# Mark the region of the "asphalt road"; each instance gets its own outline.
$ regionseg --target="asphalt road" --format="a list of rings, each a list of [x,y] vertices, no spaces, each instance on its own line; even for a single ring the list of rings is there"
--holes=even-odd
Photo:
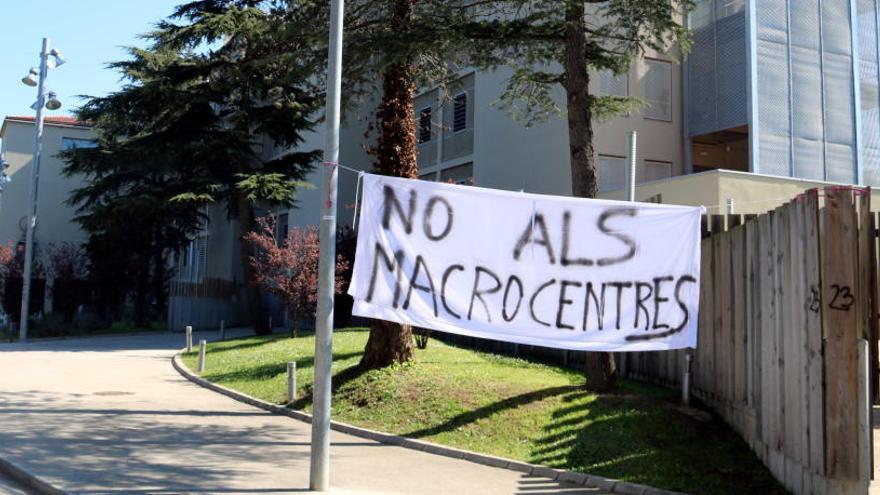
[[[247,493],[308,493],[309,476],[310,425],[262,411],[200,387],[184,379],[172,368],[171,357],[184,343],[181,334],[162,334],[141,336],[77,339],[0,345],[0,457],[31,471],[55,487],[78,493]],[[597,490],[375,442],[334,432],[331,437],[331,492],[340,494],[501,495],[602,495]],[[196,335],[194,340],[216,336],[215,332]]]

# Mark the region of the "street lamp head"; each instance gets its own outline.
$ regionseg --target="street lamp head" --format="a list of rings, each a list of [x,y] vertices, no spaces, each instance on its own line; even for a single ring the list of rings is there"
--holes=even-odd
[[[21,79],[22,83],[28,86],[32,87],[36,87],[38,83],[37,82],[37,77],[39,73],[36,68],[31,67],[28,75]]]
[[[66,63],[66,59],[62,56],[59,50],[53,47],[49,54],[53,58],[47,61],[47,65],[51,68],[55,68],[62,65]]]
[[[51,91],[47,93],[48,100],[46,103],[46,108],[49,110],[56,110],[61,108],[62,104],[57,98],[57,94]]]

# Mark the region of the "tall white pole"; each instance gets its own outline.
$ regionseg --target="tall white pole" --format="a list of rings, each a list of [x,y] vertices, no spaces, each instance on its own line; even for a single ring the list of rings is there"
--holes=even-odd
[[[38,91],[33,150],[31,168],[31,181],[28,196],[28,218],[27,222],[22,294],[19,338],[20,342],[26,342],[28,337],[28,325],[29,305],[34,247],[34,230],[36,222],[39,175],[43,129],[44,87],[48,71],[47,63],[49,46],[49,38],[43,38],[40,60]]]
[[[627,201],[631,202],[635,201],[636,172],[637,154],[637,135],[636,131],[629,131],[627,134],[627,155],[626,159],[627,165],[627,178],[626,182],[627,190]],[[627,353],[620,353],[619,365],[620,365],[619,375],[625,378],[628,374],[628,370]]]
[[[627,200],[631,202],[635,201],[636,172],[637,154],[637,131],[628,131],[627,166]]]
[[[336,207],[338,174],[339,140],[343,23],[344,0],[331,0],[326,106],[326,137],[324,155],[322,189],[324,201],[320,232],[320,250],[318,300],[315,348],[313,407],[310,476],[310,489],[316,491],[325,491],[329,490],[331,382],[332,353],[333,307],[335,281]]]

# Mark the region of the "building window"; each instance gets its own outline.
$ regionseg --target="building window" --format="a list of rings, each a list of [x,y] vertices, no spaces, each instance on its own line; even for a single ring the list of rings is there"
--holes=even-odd
[[[99,145],[95,140],[75,138],[62,137],[62,149],[64,150],[84,148],[95,148]]]
[[[668,178],[672,176],[672,163],[665,161],[645,160],[644,165],[637,175],[639,183],[648,182]]]
[[[615,75],[611,70],[604,70],[599,72],[599,90],[600,94],[611,96],[624,97],[628,96],[628,74]]]
[[[469,162],[464,164],[448,168],[441,171],[440,176],[440,181],[443,182],[465,185],[474,185],[473,162]]]
[[[745,6],[744,0],[717,0],[717,19],[721,19],[735,14],[744,10]]]
[[[432,122],[432,107],[428,106],[420,110],[418,124],[418,143],[425,143],[431,141],[432,130],[431,126]]]
[[[453,132],[459,132],[467,129],[467,109],[468,97],[466,92],[462,92],[454,97],[453,112]]]
[[[624,188],[626,185],[626,176],[627,168],[625,158],[619,157],[600,155],[598,159],[599,189],[601,192]]]
[[[436,181],[436,174],[433,172],[429,172],[431,173],[426,173],[418,176],[419,180],[432,181]]]
[[[698,0],[690,13],[690,29],[697,30],[711,25],[713,21],[714,0]]]
[[[645,95],[646,107],[644,111],[644,117],[652,119],[670,121],[672,116],[671,113],[671,97],[672,75],[671,63],[666,61],[646,59],[645,84]]]

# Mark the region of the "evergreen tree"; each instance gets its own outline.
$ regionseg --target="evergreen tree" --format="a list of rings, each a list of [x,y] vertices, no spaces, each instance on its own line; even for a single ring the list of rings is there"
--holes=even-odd
[[[146,37],[153,44],[148,50],[132,50],[133,60],[113,64],[130,81],[121,91],[105,98],[91,99],[80,116],[94,121],[102,140],[100,149],[80,150],[71,158],[69,172],[89,175],[91,185],[72,199],[80,206],[83,219],[99,217],[101,208],[120,206],[150,205],[167,214],[158,225],[172,224],[177,236],[169,236],[171,247],[179,247],[182,238],[202,227],[203,204],[222,203],[237,222],[243,237],[255,229],[255,209],[261,207],[289,207],[295,202],[295,193],[316,158],[316,153],[297,150],[303,134],[313,128],[315,113],[321,102],[320,81],[317,77],[312,39],[297,35],[314,30],[308,9],[289,10],[284,3],[248,0],[206,0],[185,3]],[[253,254],[251,243],[241,242],[240,260],[245,274],[247,307],[257,334],[269,332],[249,260]]]
[[[347,3],[346,21],[345,72],[349,101],[356,101],[354,96],[379,90],[382,96],[376,111],[376,143],[370,150],[375,159],[373,169],[378,174],[415,179],[418,175],[416,132],[414,118],[414,98],[417,85],[436,84],[444,85],[456,76],[459,68],[455,61],[467,50],[462,44],[468,41],[456,28],[462,29],[469,18],[461,4],[444,0],[353,0]],[[412,326],[379,320],[371,322],[370,334],[360,364],[361,369],[373,369],[410,361],[413,356]]]
[[[473,63],[483,69],[510,67],[514,70],[500,101],[513,115],[529,124],[541,121],[560,111],[553,97],[553,91],[560,87],[565,92],[569,142],[572,190],[573,196],[592,198],[598,193],[598,176],[593,138],[593,121],[625,112],[642,104],[637,98],[591,94],[589,89],[590,71],[609,71],[617,75],[626,73],[634,60],[650,50],[666,53],[675,49],[686,51],[689,45],[686,28],[681,25],[692,2],[688,0],[607,0],[602,2],[578,0],[508,0],[492,1],[470,0],[471,8],[486,15],[473,17],[460,33],[471,41],[468,52]],[[588,388],[606,392],[614,387],[616,373],[611,353],[587,353],[586,371]]]

